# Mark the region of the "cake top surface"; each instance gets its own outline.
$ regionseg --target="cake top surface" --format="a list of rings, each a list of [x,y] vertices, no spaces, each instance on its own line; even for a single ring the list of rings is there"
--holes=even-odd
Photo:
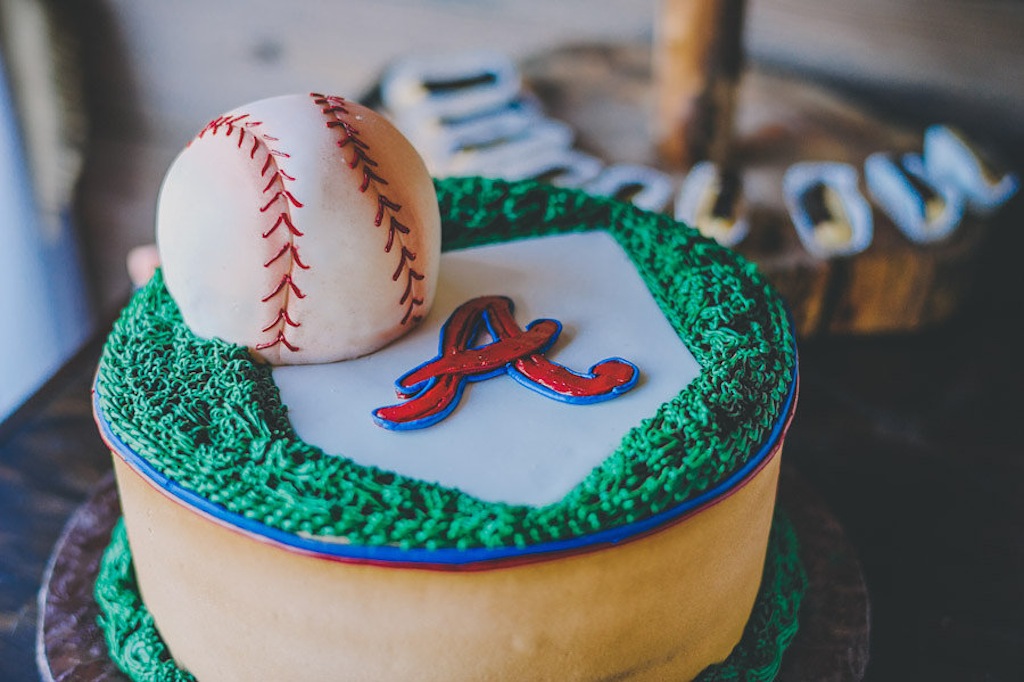
[[[449,251],[527,237],[596,230],[608,233],[628,256],[662,314],[698,366],[699,374],[622,433],[615,449],[561,497],[533,505],[485,500],[464,490],[358,462],[342,453],[331,454],[297,436],[269,366],[254,362],[243,346],[198,337],[186,326],[159,273],[137,294],[116,324],[104,349],[96,384],[96,408],[107,437],[131,454],[151,478],[188,501],[205,504],[274,535],[303,538],[387,559],[394,553],[478,552],[482,558],[604,537],[618,529],[645,528],[672,517],[743,474],[776,440],[793,402],[796,368],[795,347],[784,305],[750,262],[668,218],[620,203],[546,185],[468,178],[436,181],[444,248]]]
[[[276,367],[273,376],[297,436],[331,454],[340,453],[358,463],[457,488],[482,500],[538,506],[557,502],[616,449],[623,434],[649,416],[699,374],[699,366],[664,317],[627,256],[608,233],[597,231],[544,237],[450,251],[442,255],[437,297],[432,313],[409,335],[370,355],[344,362]],[[451,315],[484,296],[488,300],[499,292],[511,310],[505,333],[537,328],[541,321],[555,318],[562,327],[552,345],[533,358],[581,373],[610,358],[632,369],[616,395],[587,395],[585,389],[599,381],[581,374],[581,400],[546,395],[504,372],[484,375],[448,372],[438,378],[453,380],[452,390],[460,393],[450,413],[422,428],[382,428],[372,416],[378,408],[396,403],[395,379],[433,357],[473,364],[479,357],[476,347],[452,348]],[[510,338],[493,338],[481,331],[482,353],[515,346]],[[434,386],[422,389],[412,401],[427,404]],[[479,324],[480,314],[460,316],[458,324]]]

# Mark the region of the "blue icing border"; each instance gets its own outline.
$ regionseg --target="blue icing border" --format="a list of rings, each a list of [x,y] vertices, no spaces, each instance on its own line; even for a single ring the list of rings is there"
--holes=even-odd
[[[93,409],[101,434],[111,449],[133,469],[177,500],[221,522],[245,532],[273,541],[293,550],[335,559],[362,562],[392,563],[398,565],[423,564],[425,568],[431,566],[465,567],[520,558],[542,560],[548,555],[597,549],[607,545],[613,545],[654,530],[722,497],[741,485],[758,470],[780,443],[792,414],[798,387],[798,362],[795,362],[783,408],[766,440],[751,459],[735,472],[717,485],[674,507],[640,520],[577,537],[525,546],[426,549],[346,544],[302,536],[278,529],[229,511],[180,485],[160,472],[113,433],[102,411],[98,387],[93,389]]]

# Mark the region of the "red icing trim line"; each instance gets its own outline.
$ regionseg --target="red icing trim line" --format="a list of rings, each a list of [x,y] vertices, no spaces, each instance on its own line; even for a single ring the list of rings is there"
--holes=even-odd
[[[293,352],[301,349],[287,339],[287,328],[301,326],[290,314],[289,307],[293,296],[300,298],[306,297],[293,280],[295,269],[310,269],[299,257],[299,250],[295,239],[304,235],[294,224],[291,209],[304,206],[286,186],[296,179],[280,167],[279,160],[288,159],[291,155],[275,147],[279,139],[261,131],[262,122],[250,120],[248,112],[231,116],[221,116],[210,121],[199,133],[196,139],[202,139],[207,135],[217,135],[223,132],[229,139],[237,130],[238,136],[236,148],[248,154],[249,159],[255,161],[261,152],[266,153],[258,172],[266,181],[261,193],[271,196],[260,208],[260,213],[270,213],[274,222],[260,237],[266,240],[272,238],[283,224],[288,229],[283,233],[286,240],[269,260],[263,263],[264,268],[280,268],[284,272],[271,291],[260,299],[262,303],[270,303],[272,299],[280,298],[277,309],[269,323],[261,328],[261,333],[273,334],[273,338],[255,345],[255,350],[265,350],[280,345]],[[243,148],[247,136],[252,138],[247,150]]]
[[[268,267],[287,253],[291,258],[294,265],[296,265],[302,269],[307,269],[310,267],[302,261],[299,256],[297,247],[293,243],[291,244],[285,243],[275,255],[264,264],[264,267]]]
[[[399,221],[396,214],[402,210],[401,204],[389,198],[381,188],[390,184],[381,173],[379,165],[370,154],[371,148],[360,136],[359,131],[348,118],[351,114],[346,99],[310,92],[310,97],[328,119],[325,125],[330,129],[339,131],[341,135],[336,144],[340,150],[351,150],[352,156],[346,163],[351,170],[361,170],[362,175],[359,187],[360,193],[365,193],[372,188],[377,195],[377,211],[374,221],[375,227],[381,227],[388,216],[387,234],[384,251],[389,254],[397,243],[399,247],[399,261],[391,279],[397,283],[404,274],[406,281],[405,288],[397,304],[405,306],[405,312],[401,320],[402,325],[418,322],[424,316],[416,310],[424,304],[424,295],[417,283],[423,281],[424,276],[411,266],[417,254],[406,246],[402,237],[410,233],[410,227]]]

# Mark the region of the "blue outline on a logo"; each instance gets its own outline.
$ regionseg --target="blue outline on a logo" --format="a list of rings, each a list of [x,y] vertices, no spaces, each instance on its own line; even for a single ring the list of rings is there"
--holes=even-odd
[[[389,430],[402,431],[425,428],[444,420],[454,411],[461,401],[466,385],[507,374],[519,384],[539,394],[562,403],[582,405],[592,404],[612,399],[634,388],[639,381],[640,371],[635,364],[620,357],[614,356],[598,361],[585,373],[577,372],[549,359],[547,360],[579,378],[595,379],[595,369],[604,363],[615,362],[629,366],[633,370],[630,380],[604,393],[580,396],[566,395],[548,388],[534,381],[515,368],[513,361],[493,370],[474,374],[461,374],[454,390],[455,396],[448,406],[439,412],[423,418],[401,422],[392,421],[379,417],[376,410],[370,414],[376,424]],[[412,400],[436,385],[438,379],[434,377],[409,386],[404,386],[404,380],[429,365],[442,359],[445,353],[444,339],[455,314],[454,310],[439,330],[438,354],[405,373],[395,381],[396,393],[405,400]],[[467,350],[478,349],[500,342],[501,337],[495,330],[490,309],[484,308],[475,322],[470,339],[480,335],[481,319],[491,338],[491,342],[467,347]],[[540,318],[529,322],[523,331],[528,331],[541,322],[555,323],[556,328],[549,341],[534,352],[542,354],[546,353],[558,339],[563,329],[562,322],[552,318]],[[510,313],[514,313],[514,303],[510,297],[502,296],[508,303]]]

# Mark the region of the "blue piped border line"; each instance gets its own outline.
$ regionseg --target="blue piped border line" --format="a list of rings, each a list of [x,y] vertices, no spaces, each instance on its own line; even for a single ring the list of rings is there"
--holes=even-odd
[[[371,546],[339,543],[298,536],[226,510],[170,479],[128,446],[112,431],[99,403],[98,389],[93,388],[93,411],[101,435],[109,447],[134,470],[167,495],[224,526],[297,552],[345,562],[377,564],[396,567],[450,570],[476,570],[545,560],[565,554],[593,551],[647,534],[676,521],[738,488],[764,465],[777,447],[791,419],[799,382],[798,361],[795,361],[788,394],[779,417],[768,437],[754,456],[742,467],[716,486],[677,506],[641,520],[582,536],[521,547],[477,548],[404,549],[394,546]]]

